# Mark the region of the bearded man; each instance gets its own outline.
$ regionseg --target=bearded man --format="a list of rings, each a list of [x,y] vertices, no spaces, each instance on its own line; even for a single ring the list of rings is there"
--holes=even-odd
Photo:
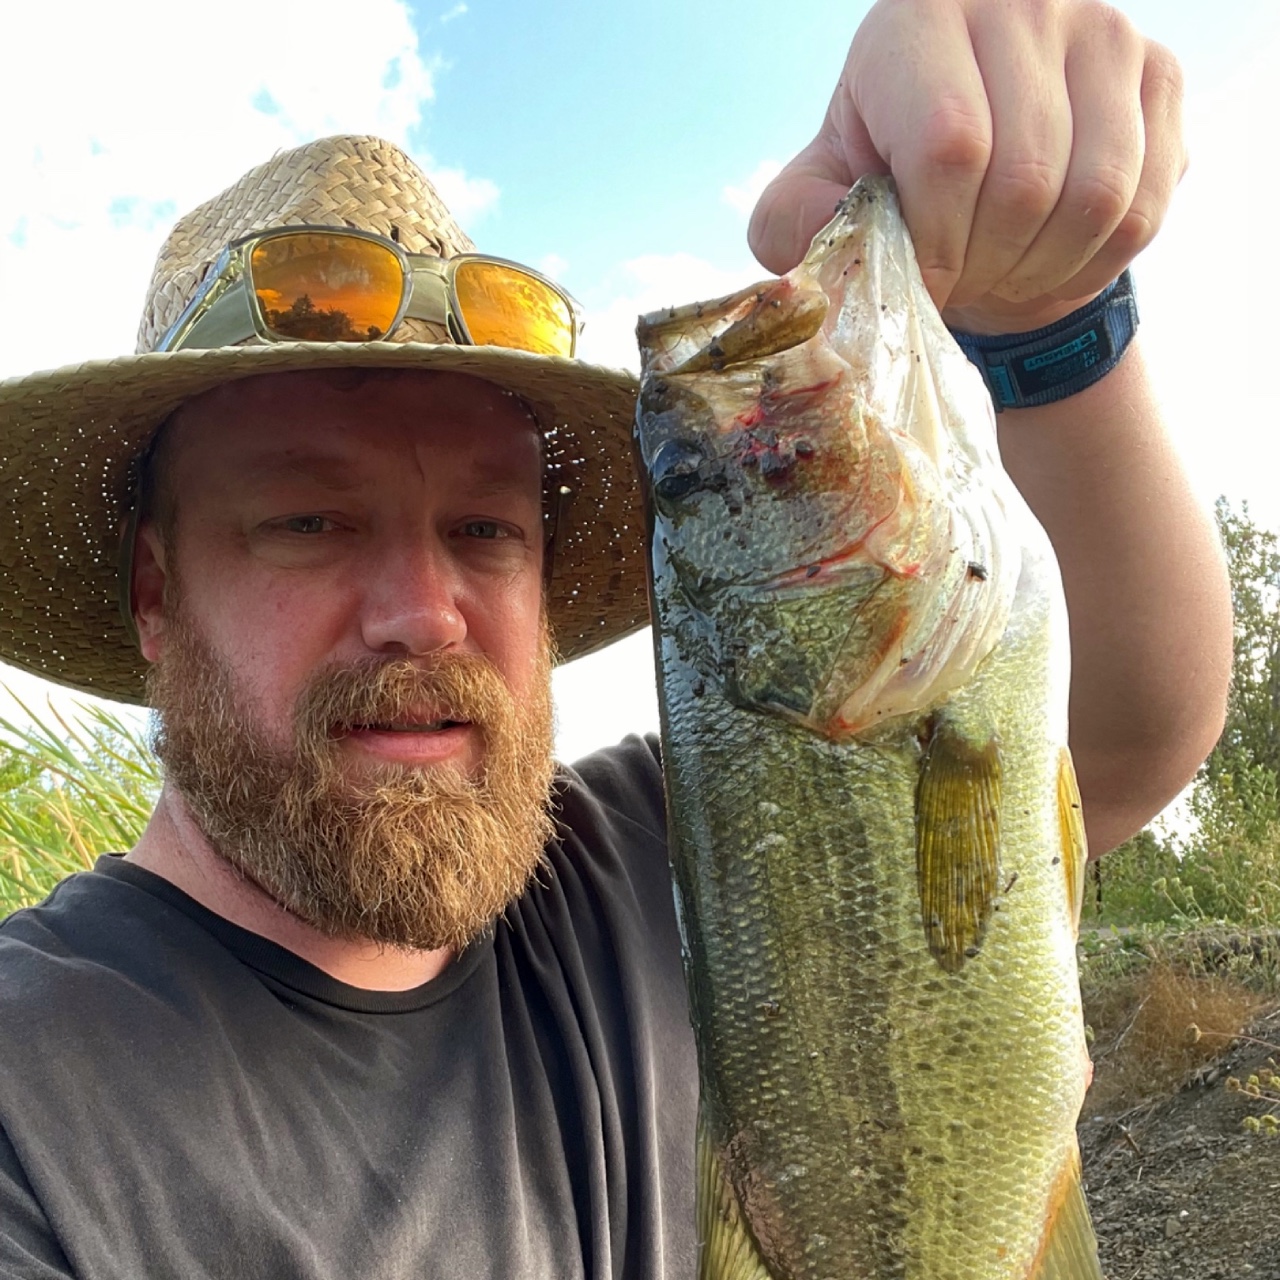
[[[693,1134],[697,1086],[668,876],[657,743],[634,738],[568,768],[552,768],[549,669],[644,624],[643,523],[630,462],[631,377],[575,362],[572,300],[536,273],[477,255],[407,155],[373,138],[330,138],[276,157],[180,221],[160,254],[135,357],[21,379],[0,388],[5,586],[0,606],[0,657],[68,685],[154,707],[165,782],[147,831],[126,857],[106,857],[0,929],[0,1277],[466,1277],[682,1277],[693,1273]],[[988,335],[979,351],[1128,299],[1113,282],[1156,229],[1183,166],[1176,63],[1101,5],[896,0],[874,8],[856,37],[821,133],[771,186],[752,220],[753,245],[769,268],[788,269],[854,177],[891,165],[929,286],[955,328]],[[1071,605],[1075,656],[1071,738],[1094,849],[1110,848],[1184,785],[1220,730],[1231,624],[1220,551],[1164,434],[1129,326],[1111,358],[1064,394],[1018,399],[1000,421],[1005,462],[1054,539]]]

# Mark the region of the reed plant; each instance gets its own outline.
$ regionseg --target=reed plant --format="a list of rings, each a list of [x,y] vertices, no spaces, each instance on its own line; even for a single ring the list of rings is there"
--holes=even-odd
[[[44,715],[18,701],[26,722],[0,718],[0,917],[44,899],[56,883],[71,873],[89,868],[100,854],[128,850],[136,841],[150,813],[160,786],[160,767],[148,747],[144,733],[101,706],[78,705],[68,714],[51,704]]]

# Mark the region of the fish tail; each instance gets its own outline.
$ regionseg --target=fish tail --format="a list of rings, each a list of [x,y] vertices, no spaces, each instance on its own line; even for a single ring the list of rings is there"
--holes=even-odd
[[[1056,1181],[1050,1203],[1050,1211],[1039,1253],[1027,1280],[1105,1280],[1097,1252],[1097,1243],[1081,1180],[1081,1168],[1078,1147],[1073,1145],[1069,1160]]]
[[[698,1280],[774,1280],[760,1255],[708,1132],[705,1120],[700,1114],[697,1129],[697,1174],[696,1207],[699,1248]]]

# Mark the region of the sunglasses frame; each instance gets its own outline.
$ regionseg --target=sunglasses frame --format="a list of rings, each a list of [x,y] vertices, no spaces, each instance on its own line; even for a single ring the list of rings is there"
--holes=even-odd
[[[468,329],[456,293],[454,278],[459,263],[484,262],[513,269],[544,284],[566,303],[570,321],[570,358],[574,357],[582,324],[578,303],[564,288],[540,272],[515,261],[486,254],[466,253],[447,258],[429,254],[409,254],[395,241],[376,233],[354,228],[323,225],[299,224],[268,228],[232,242],[223,249],[197,293],[157,344],[158,353],[232,346],[254,337],[269,343],[301,341],[276,334],[267,326],[255,289],[250,287],[252,251],[267,240],[298,234],[326,233],[373,242],[390,249],[401,265],[403,281],[400,301],[393,320],[379,341],[387,341],[405,319],[417,319],[446,327],[456,343],[477,346]]]

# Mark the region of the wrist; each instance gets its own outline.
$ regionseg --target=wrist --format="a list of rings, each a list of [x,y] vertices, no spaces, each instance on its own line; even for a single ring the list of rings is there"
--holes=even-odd
[[[1091,293],[1067,300],[1049,298],[1038,300],[1032,307],[1025,303],[1007,301],[990,296],[982,303],[956,307],[946,307],[942,313],[944,322],[949,329],[981,336],[1010,335],[1033,331],[1055,323],[1089,303],[1101,293],[1101,289]]]
[[[1073,396],[1106,376],[1119,362],[1136,333],[1138,318],[1131,277],[1127,269],[1096,297],[1054,321],[1027,332],[981,334],[952,329],[954,339],[983,376],[997,409],[1038,407]]]

